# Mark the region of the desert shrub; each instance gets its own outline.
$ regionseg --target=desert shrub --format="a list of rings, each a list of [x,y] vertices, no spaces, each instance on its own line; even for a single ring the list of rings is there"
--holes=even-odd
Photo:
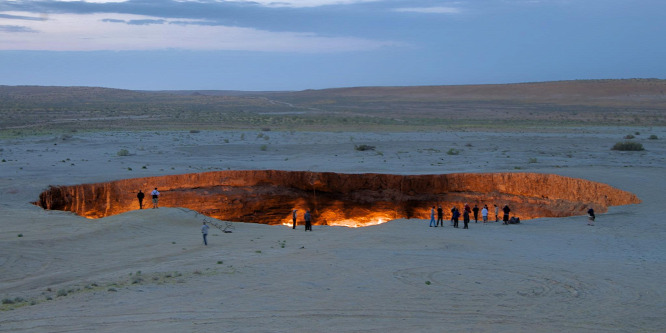
[[[628,135],[627,135],[623,138],[626,139],[634,139],[635,137],[635,136],[630,134]]]
[[[198,130],[191,130],[188,132],[193,133],[200,133],[200,131]]]
[[[376,147],[374,146],[363,144],[359,145],[355,145],[355,150],[360,151],[374,150]]]
[[[612,150],[625,151],[643,151],[644,149],[643,145],[642,144],[637,142],[626,141],[624,142],[619,142],[615,144],[612,148]]]
[[[457,149],[451,148],[447,151],[447,155],[459,155],[460,153],[461,152]]]
[[[658,138],[658,136],[656,135],[651,135],[647,138],[650,140],[657,140]]]
[[[118,157],[119,156],[129,156],[130,154],[128,150],[126,149],[122,149],[117,152]]]
[[[267,145],[261,145],[260,150],[262,151],[266,151],[267,149]]]
[[[8,298],[4,298],[2,301],[2,304],[14,304],[14,300]]]
[[[529,158],[529,161],[527,162],[532,163],[537,163],[537,158]]]
[[[267,127],[264,127],[260,129],[263,131],[271,131],[271,129]]]
[[[59,289],[57,292],[57,296],[61,297],[62,296],[67,296],[68,294],[68,292],[64,289]]]

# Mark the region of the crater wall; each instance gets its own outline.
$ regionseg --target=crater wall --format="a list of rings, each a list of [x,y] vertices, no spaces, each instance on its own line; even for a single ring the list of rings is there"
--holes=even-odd
[[[634,194],[601,183],[550,174],[526,173],[470,173],[422,175],[362,174],[346,174],[325,172],[260,170],[243,171],[222,171],[127,179],[101,183],[60,186],[51,186],[41,194],[36,204],[46,209],[70,211],[88,218],[100,218],[140,208],[135,194],[140,190],[145,191],[144,208],[151,207],[150,191],[157,187],[161,194],[159,201],[160,207],[184,207],[221,220],[273,224],[290,224],[292,210],[297,209],[300,224],[306,209],[310,210],[315,224],[362,226],[380,223],[399,218],[429,218],[429,207],[441,205],[448,217],[452,206],[460,208],[466,203],[482,207],[486,203],[490,209],[490,218],[494,219],[494,203],[501,208],[506,204],[512,209],[511,215],[526,219],[541,217],[561,217],[585,214],[589,206],[599,213],[606,212],[609,206],[641,203]]]

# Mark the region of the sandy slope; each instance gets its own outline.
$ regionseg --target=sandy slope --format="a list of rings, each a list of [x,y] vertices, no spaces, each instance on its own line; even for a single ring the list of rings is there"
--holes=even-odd
[[[354,133],[268,133],[270,139],[257,138],[257,132],[246,132],[242,141],[239,132],[77,134],[66,140],[49,137],[2,140],[0,172],[0,297],[7,299],[23,298],[35,303],[0,312],[0,331],[27,332],[89,331],[116,332],[141,330],[171,332],[227,331],[232,332],[443,332],[663,332],[666,328],[663,276],[666,269],[666,230],[660,218],[666,185],[666,140],[645,140],[650,133],[666,139],[664,128],[600,128],[551,134],[445,133],[368,134]],[[285,227],[235,223],[234,233],[211,232],[209,247],[203,247],[199,231],[202,215],[176,208],[136,211],[99,220],[87,220],[64,212],[44,211],[28,203],[48,184],[73,184],[123,178],[232,168],[407,173],[515,171],[547,172],[599,181],[636,193],[644,203],[614,208],[599,217],[596,226],[588,227],[584,217],[531,220],[517,226],[471,224],[470,229],[428,228],[425,220],[400,220],[362,229],[316,226],[311,234]],[[640,130],[644,153],[614,153],[608,149],[625,135]],[[376,144],[377,152],[355,152],[354,143]],[[122,158],[115,153],[125,147],[133,155]],[[445,153],[451,147],[463,151],[454,157]]]

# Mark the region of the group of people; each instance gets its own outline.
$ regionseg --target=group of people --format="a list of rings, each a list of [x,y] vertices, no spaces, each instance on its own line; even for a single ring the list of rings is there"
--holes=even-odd
[[[157,209],[158,207],[158,202],[160,194],[157,188],[153,188],[155,189],[151,192],[151,194],[153,205],[152,209]],[[139,204],[140,209],[143,209],[143,200],[145,196],[144,191],[143,193],[140,189],[137,194],[137,197]]]
[[[463,229],[468,229],[471,215],[472,215],[477,224],[480,211],[483,223],[487,223],[488,221],[489,210],[487,204],[480,210],[477,204],[472,208],[466,203],[465,203],[462,214],[459,209],[455,206],[451,208],[451,223],[454,228],[458,228],[460,216],[462,216],[464,225]],[[444,226],[443,217],[444,214],[441,206],[436,207],[432,206],[430,214],[431,219],[429,227],[435,227]],[[511,210],[506,204],[502,209],[503,215],[503,224],[509,224],[509,214]],[[495,212],[495,222],[499,222],[499,207],[494,204]],[[437,217],[435,221],[435,213]]]
[[[312,217],[309,210],[306,210],[304,214],[305,227],[305,231],[312,231]],[[292,229],[295,229],[297,224],[297,211],[295,208],[292,212],[292,216],[293,224]]]

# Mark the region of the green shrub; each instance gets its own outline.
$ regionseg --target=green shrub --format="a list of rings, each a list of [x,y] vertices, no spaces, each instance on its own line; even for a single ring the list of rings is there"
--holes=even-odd
[[[447,151],[447,155],[459,155],[460,153],[460,151],[456,149],[452,148],[451,148]]]
[[[635,137],[635,136],[630,134],[628,135],[627,135],[623,138],[626,139],[634,139]]]
[[[128,150],[126,149],[122,149],[117,152],[118,157],[119,156],[129,156],[130,154]]]
[[[656,135],[651,135],[647,138],[650,140],[657,140],[658,138],[658,136]]]
[[[626,141],[624,142],[619,142],[615,144],[612,148],[612,150],[625,151],[643,151],[644,149],[643,145],[642,144],[637,142]]]
[[[363,144],[359,145],[355,145],[355,150],[360,151],[374,150],[376,147],[374,146]]]

